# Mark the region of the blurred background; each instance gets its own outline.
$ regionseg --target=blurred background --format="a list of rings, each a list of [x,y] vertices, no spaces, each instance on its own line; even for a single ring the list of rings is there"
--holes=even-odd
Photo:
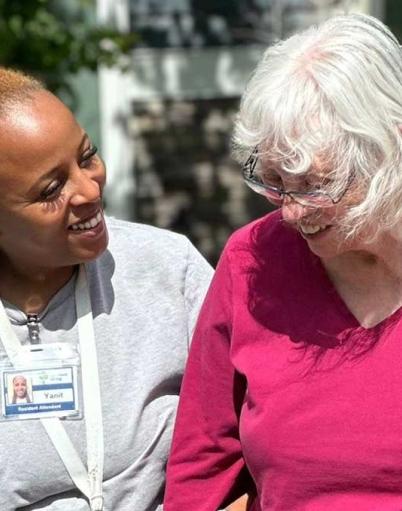
[[[107,213],[120,218],[149,223],[186,234],[214,265],[226,240],[235,229],[269,210],[267,202],[243,186],[240,168],[230,157],[230,143],[233,121],[245,83],[264,49],[275,41],[339,12],[366,12],[384,20],[399,37],[402,29],[402,0],[0,0],[0,64],[24,70],[42,78],[54,92],[70,105],[100,150],[108,168],[108,184],[105,196]]]

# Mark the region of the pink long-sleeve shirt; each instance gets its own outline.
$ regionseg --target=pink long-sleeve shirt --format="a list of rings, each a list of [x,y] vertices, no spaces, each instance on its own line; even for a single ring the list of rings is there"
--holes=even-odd
[[[317,257],[312,254],[299,234],[284,224],[276,211],[233,234],[224,251],[198,321],[183,385],[168,472],[164,511],[215,511],[244,492],[257,493],[251,509],[268,511],[402,511],[402,310],[397,311],[374,328],[366,329],[360,326],[336,292]]]

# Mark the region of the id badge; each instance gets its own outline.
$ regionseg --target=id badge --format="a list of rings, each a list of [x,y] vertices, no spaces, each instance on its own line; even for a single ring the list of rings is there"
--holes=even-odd
[[[80,356],[77,347],[60,343],[48,344],[23,346],[17,360],[14,361],[14,365],[7,363],[1,367],[1,389],[2,413],[1,420],[11,420],[34,419],[49,417],[56,417],[68,419],[82,418],[81,395]]]

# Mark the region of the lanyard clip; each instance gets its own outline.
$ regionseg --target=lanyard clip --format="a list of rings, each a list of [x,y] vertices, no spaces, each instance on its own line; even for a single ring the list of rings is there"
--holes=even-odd
[[[90,498],[90,507],[91,511],[103,511],[104,507],[104,499],[102,495],[95,495]]]
[[[40,341],[39,328],[39,322],[38,315],[36,314],[27,314],[27,324],[30,341],[31,344],[38,344],[42,341]]]

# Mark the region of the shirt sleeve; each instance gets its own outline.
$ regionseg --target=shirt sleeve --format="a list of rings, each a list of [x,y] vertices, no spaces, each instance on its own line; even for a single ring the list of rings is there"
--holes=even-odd
[[[167,470],[167,483],[165,495],[164,511],[215,511],[223,507],[248,491],[250,481],[242,455],[238,429],[239,415],[245,389],[245,384],[240,374],[236,372],[230,360],[231,319],[232,315],[230,270],[226,254],[224,252],[203,305],[194,334],[182,387],[172,447]]]

